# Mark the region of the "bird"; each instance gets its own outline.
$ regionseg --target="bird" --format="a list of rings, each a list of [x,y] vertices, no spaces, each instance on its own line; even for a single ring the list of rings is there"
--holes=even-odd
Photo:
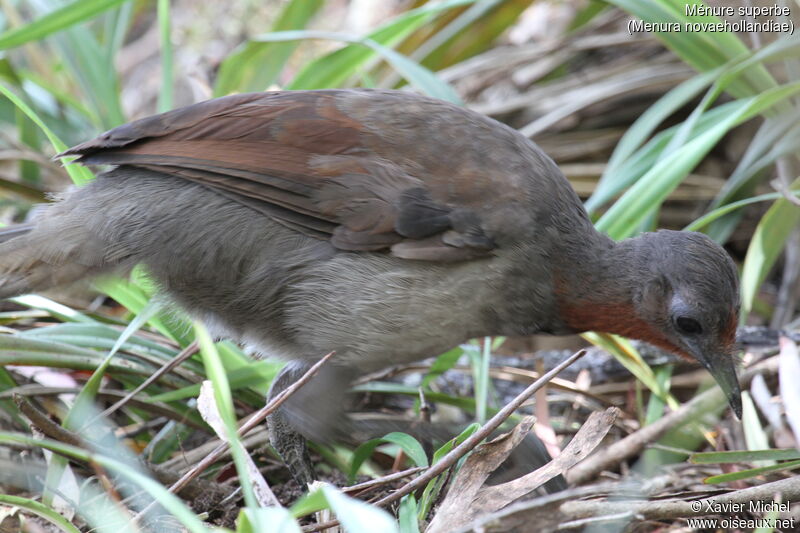
[[[434,356],[472,338],[497,335],[572,334],[595,330],[643,340],[701,364],[717,381],[738,418],[742,409],[734,355],[739,306],[737,268],[721,246],[701,233],[664,230],[648,232],[618,242],[596,230],[576,193],[554,162],[538,146],[513,128],[466,108],[405,90],[330,89],[237,94],[209,100],[121,125],[58,155],[85,165],[111,165],[87,185],[66,192],[28,224],[10,227],[0,239],[0,298],[71,284],[84,278],[124,274],[136,265],[143,264],[162,292],[191,315],[205,322],[217,337],[232,339],[259,353],[282,357],[288,361],[271,386],[270,398],[286,388],[326,352],[337,353],[315,379],[268,419],[270,442],[300,483],[315,479],[305,439],[328,435],[340,424],[343,396],[351,380],[373,371]]]

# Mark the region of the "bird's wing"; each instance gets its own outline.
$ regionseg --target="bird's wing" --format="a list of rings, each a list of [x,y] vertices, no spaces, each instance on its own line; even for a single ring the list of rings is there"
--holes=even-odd
[[[211,100],[123,125],[59,155],[79,155],[78,161],[85,164],[134,165],[198,182],[266,214],[286,226],[318,238],[329,238],[336,249],[356,251],[388,250],[398,257],[437,261],[457,261],[488,255],[502,240],[504,230],[497,212],[520,200],[521,186],[485,172],[483,159],[471,162],[461,140],[452,137],[468,135],[477,115],[439,101],[391,92],[343,91],[298,91],[242,94]],[[501,127],[480,118],[482,128]]]

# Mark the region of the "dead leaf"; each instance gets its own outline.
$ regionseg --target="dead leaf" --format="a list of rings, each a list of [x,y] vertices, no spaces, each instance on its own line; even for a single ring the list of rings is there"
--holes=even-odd
[[[481,488],[489,474],[500,465],[531,428],[532,420],[528,417],[511,432],[477,448],[464,464],[451,485],[450,490],[425,533],[443,533],[458,529],[470,523],[481,515],[495,512],[531,492],[551,479],[567,470],[585,458],[603,439],[620,413],[619,409],[612,407],[605,411],[593,413],[559,456],[542,467],[526,475],[503,484]]]
[[[214,431],[221,440],[231,445],[214,398],[213,383],[206,379],[202,384],[200,393],[197,402],[197,408],[203,419]],[[249,476],[253,485],[254,493],[261,506],[268,507],[280,505],[277,499],[264,478],[241,442],[237,442],[244,452]]]

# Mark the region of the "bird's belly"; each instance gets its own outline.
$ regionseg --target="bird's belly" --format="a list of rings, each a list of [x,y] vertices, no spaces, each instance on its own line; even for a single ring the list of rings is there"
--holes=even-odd
[[[489,333],[481,330],[480,308],[491,288],[482,262],[476,261],[460,265],[405,261],[385,254],[338,254],[330,260],[313,264],[288,293],[290,297],[286,304],[287,325],[299,333],[296,338],[319,356],[330,350],[336,350],[335,363],[358,367],[361,373],[435,356],[472,337]]]

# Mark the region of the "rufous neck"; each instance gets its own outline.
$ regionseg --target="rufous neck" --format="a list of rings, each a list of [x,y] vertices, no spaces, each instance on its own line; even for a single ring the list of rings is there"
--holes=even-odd
[[[581,259],[573,259],[559,269],[559,277],[556,282],[558,315],[565,325],[574,332],[594,331],[612,333],[631,338],[643,340],[670,350],[675,349],[665,337],[639,315],[636,303],[641,293],[641,288],[648,278],[648,271],[641,266],[642,258],[637,256],[637,242],[634,238],[617,243],[605,238],[588,244],[577,254]]]

